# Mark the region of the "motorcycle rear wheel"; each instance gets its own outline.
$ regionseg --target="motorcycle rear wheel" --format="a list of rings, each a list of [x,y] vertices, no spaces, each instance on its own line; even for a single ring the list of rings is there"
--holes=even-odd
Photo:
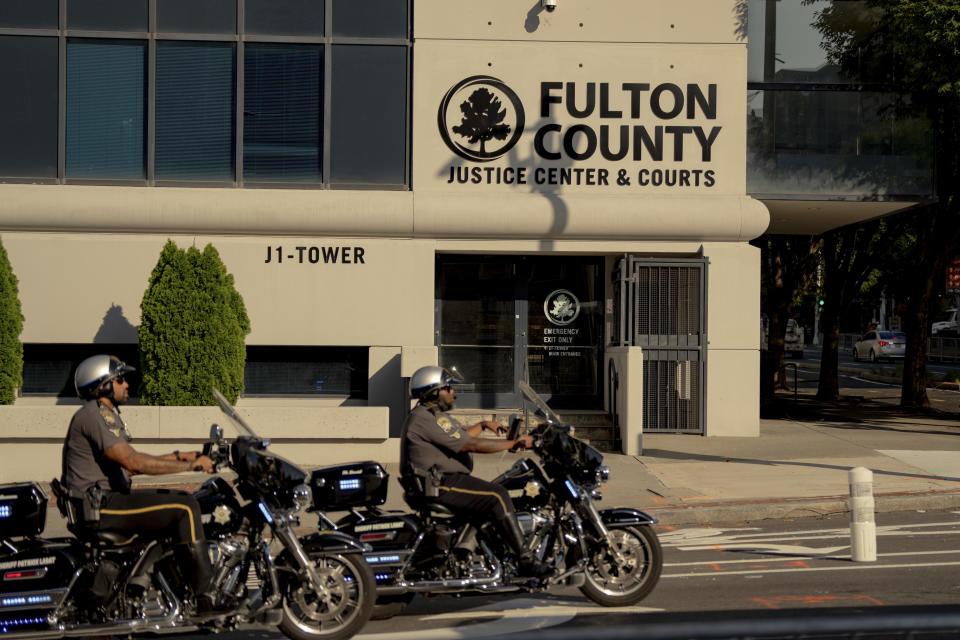
[[[288,580],[284,586],[282,618],[279,628],[288,637],[294,640],[345,640],[359,632],[369,619],[376,596],[375,582],[369,566],[360,554],[344,554],[318,555],[310,554],[325,590],[325,594],[318,595],[308,581]]]
[[[610,535],[624,561],[619,564],[607,545],[598,545],[585,570],[586,582],[579,588],[586,597],[600,605],[612,607],[633,605],[645,598],[657,584],[662,570],[663,552],[655,532],[647,526],[611,529]]]

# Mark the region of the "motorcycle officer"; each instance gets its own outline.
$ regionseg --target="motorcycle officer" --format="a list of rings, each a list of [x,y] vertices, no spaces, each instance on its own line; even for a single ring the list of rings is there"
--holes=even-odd
[[[209,592],[213,572],[201,522],[199,504],[193,496],[185,492],[165,490],[131,490],[130,474],[160,475],[188,471],[215,472],[213,460],[199,452],[179,452],[157,456],[139,452],[130,445],[131,438],[118,408],[129,399],[129,383],[124,376],[135,370],[114,356],[97,355],[86,359],[78,365],[74,378],[77,394],[85,403],[72,417],[63,447],[61,480],[75,504],[99,509],[99,522],[87,524],[105,530],[171,536],[175,542],[174,551],[180,566],[193,568],[190,577],[199,613],[216,610],[216,597]]]
[[[485,420],[465,428],[445,413],[453,408],[455,400],[454,384],[463,381],[458,375],[437,366],[419,368],[410,379],[411,397],[418,399],[418,404],[409,414],[402,428],[400,461],[401,473],[423,475],[435,468],[442,477],[438,487],[438,502],[458,512],[486,518],[489,514],[496,521],[505,540],[515,555],[521,576],[540,577],[550,574],[551,568],[537,559],[526,547],[510,497],[504,487],[472,476],[473,466],[472,453],[496,453],[516,447],[533,448],[533,438],[525,434],[515,440],[479,438],[484,429],[498,434],[507,430],[501,423]]]

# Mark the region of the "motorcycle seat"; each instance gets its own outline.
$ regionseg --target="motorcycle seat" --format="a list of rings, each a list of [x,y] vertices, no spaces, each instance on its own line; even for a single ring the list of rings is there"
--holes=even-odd
[[[424,516],[428,516],[433,518],[448,519],[455,517],[455,513],[445,505],[441,504],[434,499],[405,492],[404,497],[405,502],[414,510]]]

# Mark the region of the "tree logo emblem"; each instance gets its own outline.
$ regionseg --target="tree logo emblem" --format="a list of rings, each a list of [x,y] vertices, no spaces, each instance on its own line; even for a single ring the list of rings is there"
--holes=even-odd
[[[438,127],[445,144],[457,155],[465,159],[477,162],[488,162],[501,157],[517,144],[524,129],[525,117],[522,104],[517,94],[499,79],[489,76],[472,76],[461,81],[449,89],[441,101],[438,113]],[[458,103],[458,109],[451,109],[450,104]]]
[[[550,294],[546,299],[544,303],[544,312],[547,318],[553,325],[564,326],[571,324],[578,316],[580,312],[580,303],[577,297],[570,290],[559,289]]]

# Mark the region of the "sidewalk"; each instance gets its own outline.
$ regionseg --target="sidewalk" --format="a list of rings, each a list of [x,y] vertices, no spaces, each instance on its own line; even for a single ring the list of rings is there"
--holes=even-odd
[[[790,418],[762,420],[759,438],[707,437],[678,434],[644,434],[642,456],[604,455],[611,472],[609,482],[602,487],[601,509],[622,506],[636,507],[658,518],[663,526],[814,516],[847,512],[848,471],[861,465],[873,471],[876,512],[960,508],[960,415],[910,415],[882,402],[847,397],[829,404],[801,398],[798,404],[786,404]],[[475,474],[489,480],[512,465],[520,456],[506,451],[499,454],[475,455]],[[385,465],[391,476],[387,508],[405,510],[395,464]],[[65,528],[57,510],[51,508],[47,522],[47,535],[65,535]],[[199,474],[177,477],[178,488],[191,489],[206,478]],[[174,477],[137,477],[137,486],[145,486],[149,480],[168,482]],[[302,521],[305,528],[316,527],[316,518],[309,515]]]

